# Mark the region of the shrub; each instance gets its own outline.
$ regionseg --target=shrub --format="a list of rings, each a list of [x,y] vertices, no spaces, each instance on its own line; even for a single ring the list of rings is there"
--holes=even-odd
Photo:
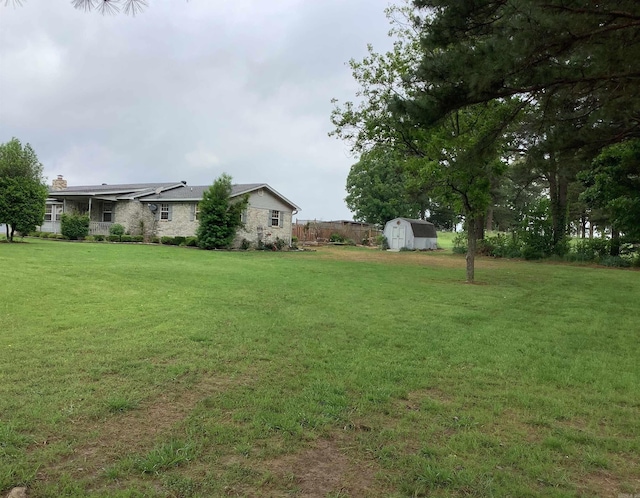
[[[482,240],[478,240],[478,253],[481,254],[501,258],[516,258],[521,256],[521,249],[519,240],[517,238],[515,233],[508,235],[502,234],[498,234],[495,236],[489,236]]]
[[[197,237],[193,236],[189,236],[191,237],[186,237],[185,245],[188,247],[196,247],[197,245]]]
[[[573,253],[575,253],[575,260],[580,261],[594,261],[609,254],[609,241],[605,239],[597,238],[593,239],[581,239],[576,242],[574,248]]]
[[[126,235],[120,235],[120,241],[123,242],[133,242],[133,236],[124,234]]]
[[[456,234],[453,240],[452,252],[455,254],[465,254],[467,251],[467,236],[465,231]]]
[[[95,236],[91,235],[89,235],[83,239],[88,242],[92,242],[95,241]]]
[[[100,234],[97,234],[93,236],[95,241],[103,241],[105,240],[105,236]]]
[[[329,241],[335,243],[343,243],[347,241],[345,237],[341,234],[337,233],[332,233],[329,238]]]
[[[156,244],[160,243],[160,238],[156,236],[152,236],[150,240],[151,243],[155,243]]]
[[[243,250],[249,250],[251,247],[251,242],[245,238],[243,238],[240,245],[240,249]]]
[[[62,234],[54,234],[54,238],[60,240],[65,238],[66,237]]]
[[[132,235],[134,236],[130,236],[132,242],[143,242],[144,240],[144,236],[142,235]]]
[[[611,267],[630,267],[633,262],[629,259],[618,256],[609,256],[609,255],[600,259],[600,264],[604,266]]]
[[[71,240],[76,240],[81,239],[89,235],[89,222],[90,224],[89,216],[85,215],[64,213],[61,217],[61,231],[63,236]]]
[[[164,245],[173,245],[174,242],[174,238],[172,237],[166,236],[162,236],[160,239],[160,243]]]
[[[378,235],[376,238],[376,245],[381,248],[379,249],[385,250],[389,249],[389,246],[387,238],[383,235]]]
[[[173,245],[186,245],[186,237],[182,236],[175,236],[174,239]]]
[[[274,251],[278,251],[283,249],[286,245],[286,241],[278,237],[276,237],[275,241],[264,242],[261,240],[258,241],[256,249],[259,250]]]
[[[125,229],[123,225],[117,223],[113,223],[109,228],[109,233],[110,235],[114,235],[121,236],[125,234]]]
[[[120,242],[121,238],[121,236],[117,235],[110,235],[105,238],[110,242]]]

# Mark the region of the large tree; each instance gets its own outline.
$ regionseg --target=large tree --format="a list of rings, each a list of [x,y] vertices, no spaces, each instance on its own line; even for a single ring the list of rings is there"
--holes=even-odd
[[[33,230],[42,223],[44,217],[45,203],[47,195],[47,189],[43,182],[42,174],[43,168],[31,146],[27,143],[24,147],[18,139],[14,138],[10,141],[0,145],[0,223],[6,224],[6,234],[9,241],[13,240],[16,231],[26,233]]]
[[[237,198],[231,199],[232,189],[232,178],[227,174],[222,174],[213,184],[210,188],[203,193],[203,198],[199,205],[199,225],[196,233],[198,241],[198,246],[204,249],[218,249],[229,248],[233,243],[238,228],[242,226],[242,213],[248,206],[248,195]]]
[[[354,214],[354,219],[374,224],[383,225],[389,220],[397,217],[418,218],[424,217],[425,212],[429,206],[429,199],[419,191],[411,188],[408,180],[403,157],[392,150],[377,147],[363,153],[358,162],[353,165],[347,178],[346,190],[348,194],[345,199],[347,206]]]
[[[350,61],[354,77],[360,86],[358,103],[337,103],[331,117],[335,129],[332,134],[348,142],[354,152],[370,151],[378,148],[393,150],[395,155],[402,157],[414,184],[426,191],[442,205],[454,205],[465,217],[469,238],[467,261],[467,281],[473,282],[476,238],[482,233],[484,215],[491,202],[491,189],[496,180],[505,170],[505,163],[501,160],[503,144],[510,140],[509,125],[527,104],[518,98],[508,98],[454,111],[436,123],[424,124],[417,112],[409,112],[410,103],[414,103],[411,110],[418,107],[424,88],[415,81],[423,51],[417,32],[412,28],[420,23],[410,8],[392,7],[386,11],[393,25],[391,35],[397,37],[392,50],[384,54],[378,54],[369,46],[369,55],[361,61]]]

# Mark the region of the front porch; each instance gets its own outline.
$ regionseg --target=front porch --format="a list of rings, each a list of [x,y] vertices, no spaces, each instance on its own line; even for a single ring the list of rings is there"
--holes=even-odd
[[[110,234],[109,230],[113,222],[108,222],[90,221],[89,226],[89,235],[105,235],[105,236]],[[44,232],[55,233],[61,233],[61,221],[45,221],[40,227],[40,231]]]

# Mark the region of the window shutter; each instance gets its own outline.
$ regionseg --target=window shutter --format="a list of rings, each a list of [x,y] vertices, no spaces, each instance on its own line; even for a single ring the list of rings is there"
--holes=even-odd
[[[279,214],[279,227],[283,228],[283,224],[284,212],[280,211]]]
[[[195,219],[195,209],[196,205],[197,204],[194,203],[190,204],[190,220],[192,223]]]
[[[171,221],[172,219],[172,211],[173,205],[171,204],[169,204],[168,217],[168,221]]]

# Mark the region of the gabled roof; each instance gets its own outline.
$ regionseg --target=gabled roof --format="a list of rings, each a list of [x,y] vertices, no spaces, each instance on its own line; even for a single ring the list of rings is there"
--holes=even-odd
[[[211,187],[211,185],[203,186],[195,186],[183,185],[179,187],[158,193],[151,193],[138,197],[146,202],[154,201],[158,202],[162,201],[177,202],[183,201],[186,202],[192,202],[201,200],[205,191]],[[235,197],[263,189],[270,192],[284,203],[288,205],[294,210],[300,210],[300,208],[267,184],[265,183],[256,183],[252,184],[238,184],[232,185],[231,197]]]
[[[138,199],[147,202],[158,202],[162,201],[175,202],[196,202],[202,199],[205,190],[209,189],[212,185],[202,186],[189,186],[184,182],[172,182],[168,183],[149,183],[82,186],[74,186],[59,190],[49,189],[49,198],[96,197],[111,201]],[[231,197],[235,197],[262,189],[267,190],[293,209],[299,211],[299,207],[265,183],[255,183],[251,184],[240,184],[232,185]]]
[[[173,182],[169,183],[148,183],[126,184],[120,184],[108,185],[108,184],[84,186],[73,186],[58,190],[49,189],[50,196],[84,196],[107,195],[119,195],[133,194],[147,192],[154,192],[159,189],[167,189],[182,186],[182,182]]]

